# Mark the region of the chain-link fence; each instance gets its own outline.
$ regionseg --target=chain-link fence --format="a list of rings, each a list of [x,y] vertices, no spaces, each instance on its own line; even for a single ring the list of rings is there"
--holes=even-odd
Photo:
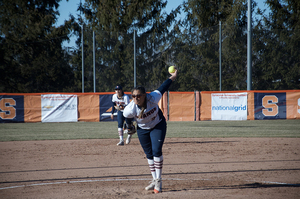
[[[95,92],[113,91],[114,86],[118,84],[122,85],[126,91],[130,91],[135,84],[145,86],[148,91],[155,89],[168,77],[167,68],[171,65],[177,66],[180,72],[178,79],[172,86],[171,90],[187,91],[200,90],[216,91],[221,90],[247,90],[247,29],[223,24],[221,30],[219,25],[195,31],[184,29],[166,34],[141,33],[132,31],[127,33],[123,33],[99,31],[94,31],[95,37],[95,48],[93,44],[93,31],[85,28],[84,35],[84,58],[85,92]],[[253,29],[252,34],[252,89],[256,90],[285,89],[299,89],[300,59],[299,36],[299,30],[275,30]],[[220,41],[222,41],[222,45],[220,49]]]

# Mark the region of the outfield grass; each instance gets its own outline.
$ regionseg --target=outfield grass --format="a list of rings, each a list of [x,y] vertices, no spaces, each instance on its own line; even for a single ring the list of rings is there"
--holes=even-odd
[[[300,120],[250,120],[248,121],[208,121],[186,122],[168,122],[168,126],[167,137],[295,137],[300,137]],[[37,140],[55,140],[78,139],[97,139],[118,138],[117,127],[117,122],[78,122],[74,123],[0,123],[0,141],[14,141]]]

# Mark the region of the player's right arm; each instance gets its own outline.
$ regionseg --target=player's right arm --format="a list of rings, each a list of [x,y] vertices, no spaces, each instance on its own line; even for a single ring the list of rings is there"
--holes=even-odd
[[[116,104],[114,100],[114,96],[113,94],[112,101],[112,107],[111,118],[113,121],[113,117],[115,116],[113,116],[115,109]]]
[[[135,105],[133,100],[124,108],[123,115],[125,118],[134,118],[135,116]]]
[[[162,85],[157,89],[161,94],[161,95],[165,94],[163,93],[168,90],[172,82],[175,81],[175,80],[177,76],[178,71],[176,69],[174,73],[169,73],[172,75],[165,81],[164,81]]]

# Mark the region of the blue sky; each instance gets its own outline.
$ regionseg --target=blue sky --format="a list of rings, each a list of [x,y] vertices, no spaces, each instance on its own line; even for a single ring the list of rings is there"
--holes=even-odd
[[[76,11],[80,3],[80,0],[70,0],[67,2],[66,0],[62,0],[58,9],[60,13],[60,15],[56,24],[58,26],[63,24],[65,20],[67,20],[68,19],[70,14],[74,15],[76,18],[78,14],[81,14],[77,11]],[[168,13],[173,9],[174,9],[184,1],[182,0],[168,0],[166,11]],[[257,4],[258,2],[258,7],[263,10],[264,9],[266,9],[266,7],[264,3],[267,0],[256,0]],[[69,44],[67,43],[66,42],[65,46],[75,46],[75,42],[73,41],[72,40]],[[85,0],[81,0],[83,4],[84,1]]]
[[[64,23],[64,21],[68,19],[70,14],[72,14],[76,17],[80,12],[76,11],[80,3],[80,0],[70,0],[67,2],[66,0],[62,0],[58,9],[60,13],[60,17],[58,18],[57,25],[60,25]],[[183,0],[168,0],[168,3],[166,9],[167,13],[168,13],[173,9],[175,8],[183,2]],[[84,0],[81,0],[82,3],[84,3]]]

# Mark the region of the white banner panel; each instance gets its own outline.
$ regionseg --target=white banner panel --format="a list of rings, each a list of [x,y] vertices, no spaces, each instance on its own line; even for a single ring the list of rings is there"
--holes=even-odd
[[[247,120],[247,93],[212,93],[211,96],[211,107],[212,105],[211,114],[211,119],[214,120]]]
[[[41,95],[42,122],[76,122],[78,121],[77,100],[77,95],[73,95],[53,94],[48,94],[46,95]]]

